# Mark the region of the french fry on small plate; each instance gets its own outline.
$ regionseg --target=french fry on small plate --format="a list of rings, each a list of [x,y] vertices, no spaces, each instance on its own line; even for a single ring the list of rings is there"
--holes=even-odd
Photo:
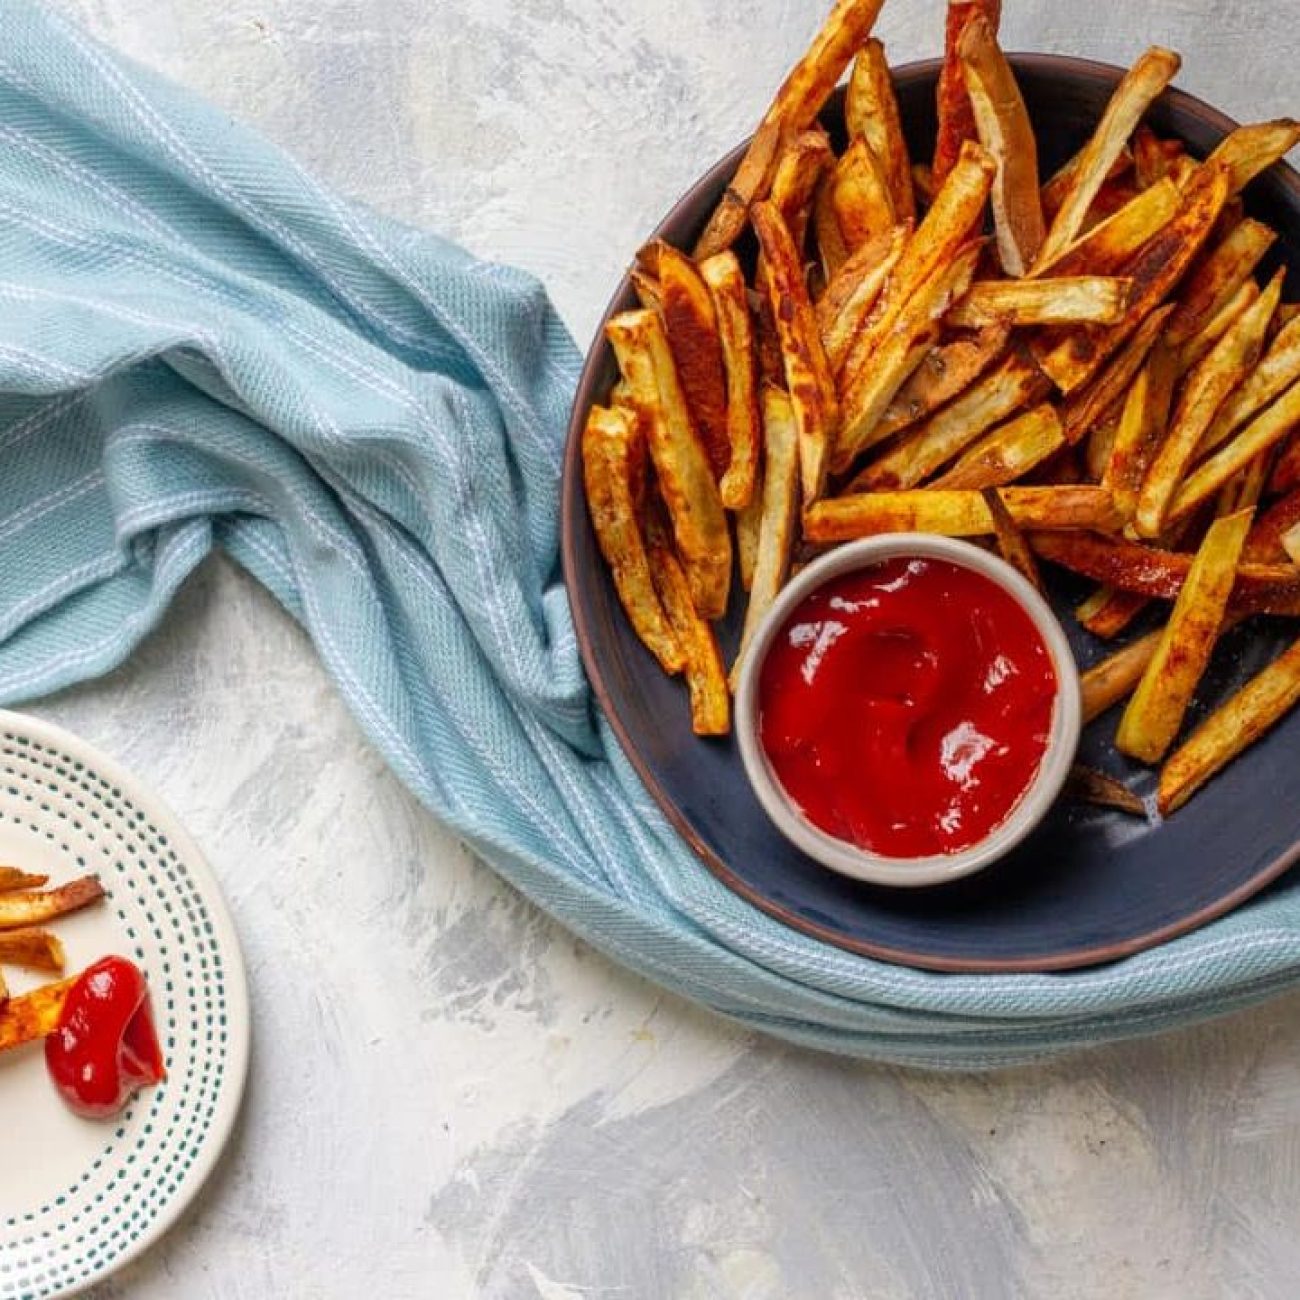
[[[1116,778],[1097,769],[1081,764],[1075,764],[1068,775],[1063,792],[1065,799],[1118,810],[1136,816],[1146,816],[1146,807],[1142,799]]]
[[[53,973],[59,973],[64,969],[65,957],[62,943],[51,931],[35,927],[0,931],[0,962]]]
[[[86,875],[58,887],[40,891],[10,891],[0,894],[0,930],[4,930],[41,925],[97,902],[104,896],[104,889],[95,875]]]
[[[1142,678],[1161,640],[1162,631],[1156,630],[1112,653],[1081,674],[1082,717],[1085,723],[1092,721],[1129,696]]]
[[[10,998],[0,1006],[0,1053],[47,1037],[57,1029],[64,1002],[76,978],[71,978],[43,986],[28,993]]]
[[[1150,603],[1148,598],[1139,594],[1115,589],[1103,584],[1074,610],[1076,621],[1089,632],[1100,639],[1109,640],[1123,632]]]
[[[28,890],[39,889],[48,882],[48,876],[43,874],[33,874],[12,866],[0,866],[0,893],[12,890]]]

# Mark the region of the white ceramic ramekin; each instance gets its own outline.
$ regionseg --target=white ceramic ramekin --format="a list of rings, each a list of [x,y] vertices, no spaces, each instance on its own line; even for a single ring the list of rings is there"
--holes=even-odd
[[[965,541],[930,534],[896,533],[881,535],[846,544],[812,562],[787,584],[756,630],[742,666],[735,703],[735,729],[746,772],[759,801],[780,831],[802,851],[832,870],[857,879],[883,885],[913,887],[945,883],[975,873],[1007,853],[1028,835],[1056,800],[1073,763],[1081,729],[1081,701],[1077,667],[1062,627],[1045,600],[1023,576],[997,556]],[[780,784],[769,763],[759,737],[758,686],[762,665],[773,638],[803,599],[834,577],[900,556],[941,559],[979,573],[1003,589],[1025,610],[1042,636],[1053,663],[1058,687],[1047,746],[1035,778],[1007,816],[981,841],[956,853],[919,858],[882,857],[828,834],[804,817]]]

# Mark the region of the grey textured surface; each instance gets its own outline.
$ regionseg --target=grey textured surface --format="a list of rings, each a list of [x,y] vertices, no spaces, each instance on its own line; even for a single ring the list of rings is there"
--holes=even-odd
[[[255,1058],[244,1120],[217,1177],[177,1231],[96,1298],[485,1297],[491,1300],[856,1300],[860,1297],[1291,1298],[1300,1286],[1300,996],[1195,1031],[990,1078],[936,1078],[819,1058],[753,1039],[629,977],[570,938],[505,889],[418,809],[359,736],[298,631],[248,580],[218,561],[189,585],[163,628],[123,673],[37,708],[104,747],[153,783],[193,831],[224,883],[246,946],[255,1007]],[[100,36],[258,125],[342,190],[542,275],[577,335],[586,339],[630,250],[693,177],[744,133],[821,15],[822,0],[198,0],[58,0]],[[1007,1],[1006,45],[1128,61],[1151,39],[1184,51],[1183,85],[1240,117],[1267,117],[1298,107],[1296,6],[1248,0],[1072,3]],[[889,0],[881,30],[896,61],[935,53],[942,4]]]

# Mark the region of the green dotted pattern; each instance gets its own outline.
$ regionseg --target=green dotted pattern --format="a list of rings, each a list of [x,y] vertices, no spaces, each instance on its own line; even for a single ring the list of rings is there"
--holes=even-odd
[[[0,731],[0,819],[47,840],[81,871],[97,871],[136,960],[149,975],[153,1004],[170,1071],[168,1081],[139,1095],[107,1134],[103,1149],[82,1176],[46,1204],[0,1218],[0,1300],[43,1300],[87,1285],[133,1249],[183,1187],[207,1141],[227,1078],[225,1065],[231,1032],[223,961],[215,926],[199,891],[164,833],[117,787],[77,759],[25,736]]]

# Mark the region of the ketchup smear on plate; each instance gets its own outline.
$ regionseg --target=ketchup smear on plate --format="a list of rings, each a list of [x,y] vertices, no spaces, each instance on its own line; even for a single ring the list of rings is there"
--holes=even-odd
[[[759,681],[759,737],[778,781],[806,818],[830,835],[880,855],[902,858],[951,854],[981,841],[1006,818],[1032,782],[1047,748],[1058,684],[1050,653],[1031,617],[998,584],[970,569],[937,559],[898,557],[830,580],[802,601],[770,644]]]
[[[153,1020],[145,977],[136,965],[123,957],[109,956],[89,967],[79,976],[67,994],[56,1031],[46,1039],[46,1066],[62,1098],[75,1113],[90,1118],[105,1119],[117,1114],[140,1088],[160,1082],[167,1076]]]

